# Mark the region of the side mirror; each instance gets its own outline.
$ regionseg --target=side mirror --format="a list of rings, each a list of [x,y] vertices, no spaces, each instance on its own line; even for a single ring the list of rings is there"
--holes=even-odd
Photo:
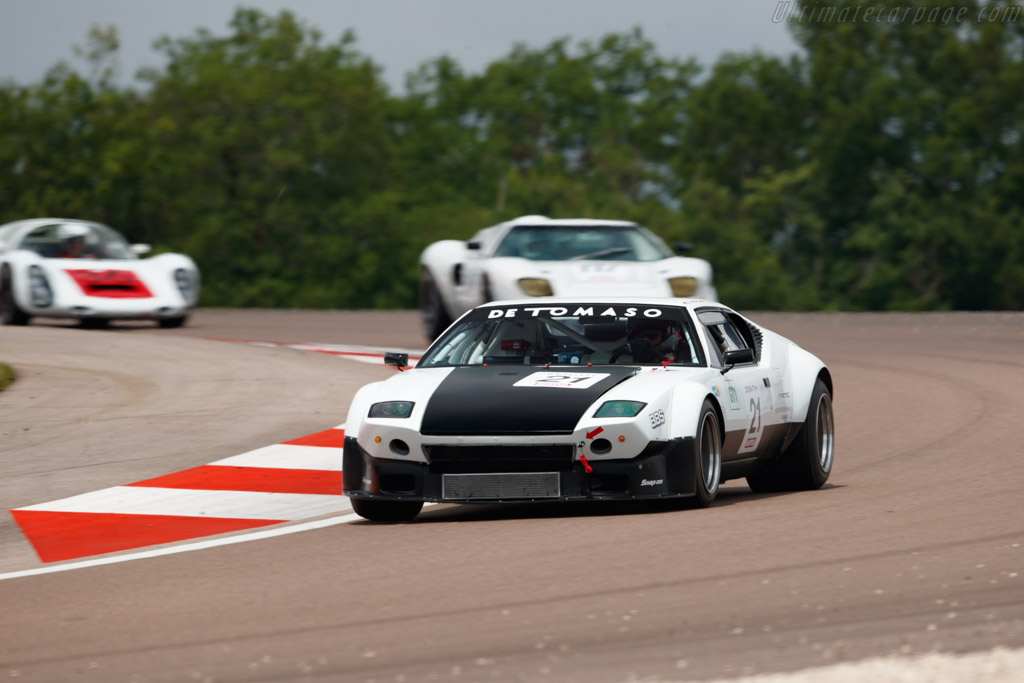
[[[466,248],[471,251],[479,251],[481,248],[481,243],[476,241],[471,241],[466,243]]]
[[[673,247],[676,253],[683,254],[690,253],[693,249],[693,243],[689,242],[678,242],[673,245]]]
[[[384,361],[385,365],[393,366],[400,370],[408,366],[408,360],[409,356],[408,353],[385,352],[384,357]]]
[[[755,362],[754,350],[750,348],[727,351],[724,354],[724,361],[726,365],[726,371],[735,365]]]
[[[130,251],[136,255],[140,256],[148,253],[152,250],[152,246],[148,244],[131,244],[130,247]]]

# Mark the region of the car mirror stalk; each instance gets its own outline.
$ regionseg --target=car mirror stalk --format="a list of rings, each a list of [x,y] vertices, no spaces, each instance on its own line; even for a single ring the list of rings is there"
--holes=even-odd
[[[725,368],[721,370],[721,374],[725,374],[737,364],[751,363],[755,362],[755,358],[753,349],[749,348],[727,351],[724,355]]]

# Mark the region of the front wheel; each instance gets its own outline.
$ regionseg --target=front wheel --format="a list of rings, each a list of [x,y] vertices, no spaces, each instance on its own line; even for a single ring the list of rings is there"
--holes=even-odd
[[[717,495],[721,479],[722,455],[722,436],[717,413],[709,400],[705,400],[700,416],[695,447],[695,491],[694,506],[699,507],[707,507],[713,502]]]
[[[443,300],[435,281],[428,271],[424,270],[421,275],[419,296],[425,334],[431,342],[438,337],[451,325],[452,321],[445,308]]]
[[[755,492],[774,492],[818,489],[827,481],[833,464],[835,443],[834,422],[831,395],[825,383],[819,378],[815,385],[804,424],[792,443],[764,472],[747,478],[748,485]]]
[[[357,514],[368,520],[378,522],[405,522],[413,520],[423,507],[423,501],[396,501],[352,498],[351,501],[353,509]]]
[[[173,328],[180,328],[185,324],[187,317],[185,316],[178,316],[180,317],[162,318],[157,321],[160,328],[168,329]]]
[[[5,270],[2,280],[0,278],[0,321],[4,325],[10,325],[23,326],[29,323],[30,316],[20,309],[15,300],[9,271]]]

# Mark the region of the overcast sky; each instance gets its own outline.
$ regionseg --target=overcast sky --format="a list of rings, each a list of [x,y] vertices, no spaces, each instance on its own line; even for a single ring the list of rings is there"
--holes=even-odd
[[[303,22],[320,30],[326,42],[335,42],[347,28],[356,32],[356,48],[383,68],[384,78],[394,91],[401,92],[406,74],[428,60],[447,54],[472,73],[480,72],[487,64],[508,54],[515,42],[541,48],[554,39],[567,36],[575,42],[640,27],[664,57],[694,57],[706,66],[715,62],[724,51],[749,52],[757,49],[769,54],[785,56],[798,50],[784,23],[772,22],[779,0],[733,0],[727,3],[710,0],[292,0],[229,0],[0,0],[0,80],[26,84],[39,82],[47,70],[62,59],[83,72],[85,67],[73,56],[73,44],[84,44],[89,27],[116,25],[121,41],[119,56],[122,84],[135,84],[134,73],[143,66],[163,67],[162,56],[151,47],[158,36],[192,37],[200,26],[220,36],[229,34],[228,21],[238,5],[274,14],[288,8]]]

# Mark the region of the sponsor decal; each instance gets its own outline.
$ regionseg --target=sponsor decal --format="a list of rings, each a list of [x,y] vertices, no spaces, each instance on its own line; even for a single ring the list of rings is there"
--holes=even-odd
[[[617,264],[613,263],[582,263],[575,268],[577,276],[581,281],[588,282],[613,282],[621,280],[628,275],[628,271]]]
[[[651,412],[650,417],[652,429],[656,429],[660,427],[665,424],[666,420],[665,414],[662,409],[659,409]]]
[[[579,317],[594,317],[594,307],[579,307],[572,309],[562,306],[526,306],[528,307],[496,308],[488,312],[488,319],[524,317],[562,317],[566,316]],[[663,312],[660,308],[645,308],[637,306],[623,307],[610,306],[597,313],[597,317],[634,317],[657,318],[662,316]]]
[[[740,405],[737,392],[735,388],[731,386],[728,386],[730,410],[740,410]]]
[[[520,380],[512,385],[518,387],[544,387],[570,389],[587,389],[611,375],[607,373],[539,372],[535,372]]]
[[[716,397],[720,398],[721,394],[718,386],[717,385],[713,385],[713,391]]]
[[[654,480],[642,479],[641,484],[642,487],[646,487],[662,485],[664,483],[664,479],[658,479]]]
[[[750,397],[750,407],[751,421],[746,433],[746,438],[742,446],[737,451],[741,453],[756,449],[762,435],[763,431],[762,411],[760,398]]]

